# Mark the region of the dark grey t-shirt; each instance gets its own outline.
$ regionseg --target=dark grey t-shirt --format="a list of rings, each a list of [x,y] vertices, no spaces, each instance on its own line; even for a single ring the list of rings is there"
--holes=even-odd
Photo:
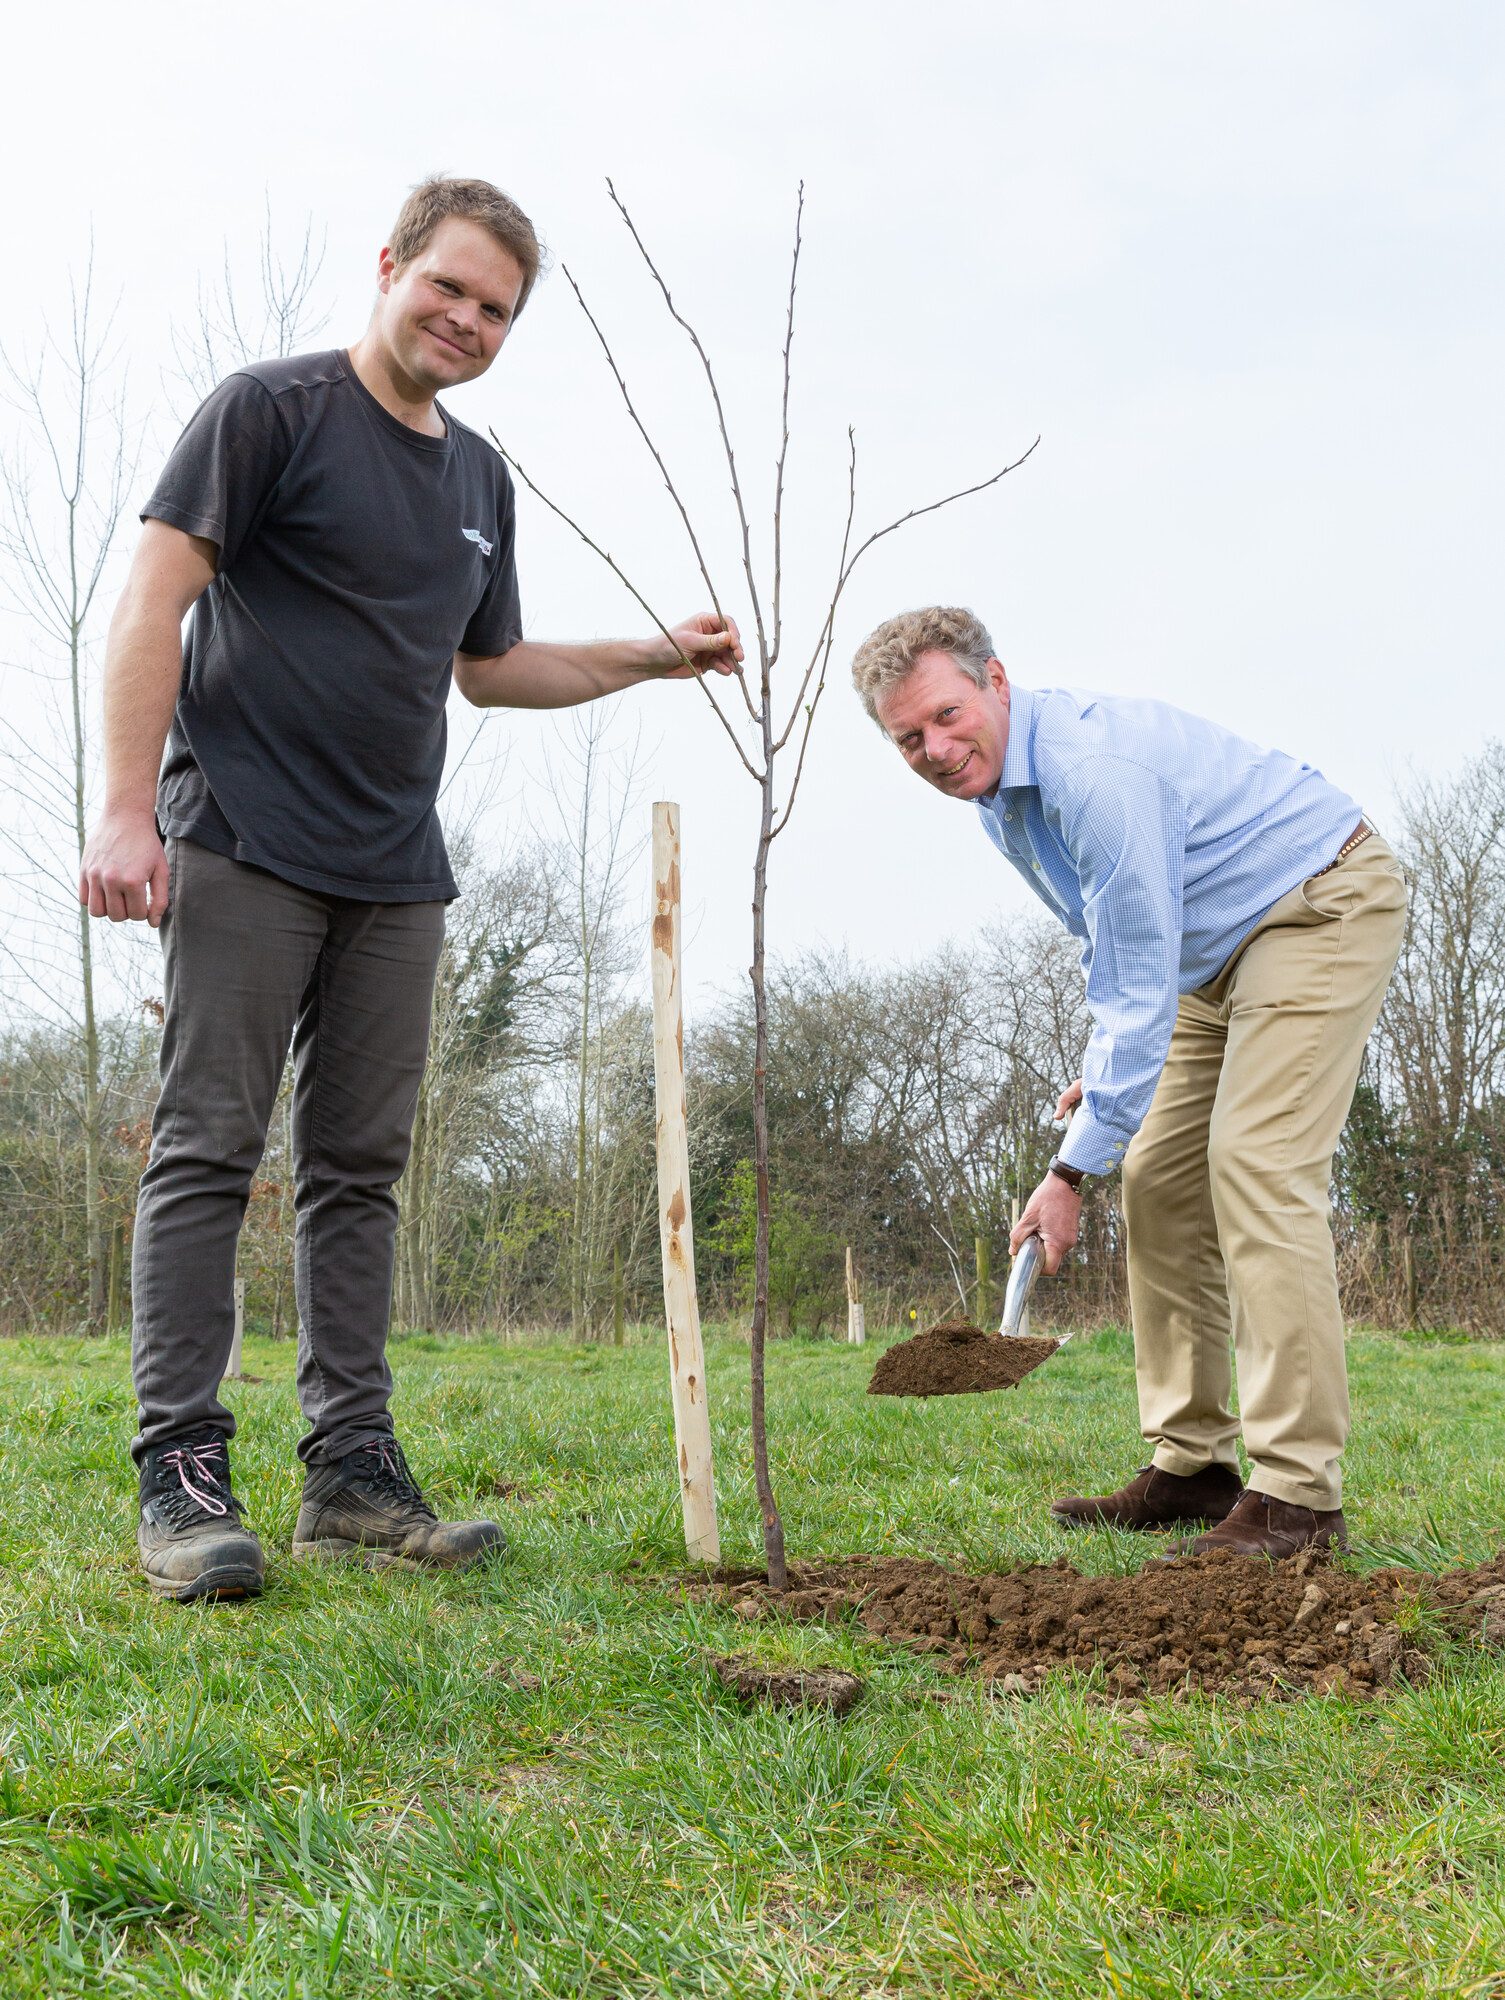
[[[454,652],[499,655],[521,639],[512,481],[496,451],[445,411],[446,437],[424,437],[389,415],[360,383],[343,351],[259,363],[225,379],[200,406],[176,446],[142,514],[216,543],[217,577],[195,606],[184,648],[183,679],[160,780],[157,812],[161,829],[315,890],[379,903],[447,899],[456,895],[435,807],[446,753],[445,707]]]

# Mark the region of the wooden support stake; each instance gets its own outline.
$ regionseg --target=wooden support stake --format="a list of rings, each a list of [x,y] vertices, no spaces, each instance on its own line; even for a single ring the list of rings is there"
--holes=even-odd
[[[619,1240],[613,1246],[612,1302],[613,1310],[613,1342],[616,1347],[624,1346],[625,1328],[625,1296],[621,1245]]]
[[[720,1557],[704,1357],[697,1305],[691,1214],[683,1050],[679,805],[660,801],[653,806],[653,879],[652,958],[657,1161],[663,1277],[675,1433],[687,1551],[692,1560],[718,1562]]]
[[[990,1246],[987,1238],[979,1234],[974,1237],[974,1246],[976,1281],[976,1323],[985,1328],[991,1307],[990,1288]]]
[[[245,1279],[237,1278],[234,1282],[234,1327],[230,1357],[225,1379],[239,1381],[242,1375],[242,1350],[244,1325]]]
[[[865,1310],[858,1296],[858,1289],[852,1247],[846,1246],[846,1287],[848,1306],[848,1344],[865,1345]]]

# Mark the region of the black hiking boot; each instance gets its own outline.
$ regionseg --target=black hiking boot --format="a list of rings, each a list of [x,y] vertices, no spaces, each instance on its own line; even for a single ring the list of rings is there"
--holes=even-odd
[[[391,1438],[372,1442],[332,1462],[306,1465],[303,1495],[292,1547],[293,1557],[354,1557],[370,1568],[435,1566],[460,1569],[506,1549],[501,1527],[490,1521],[441,1523],[410,1473],[401,1447]]]
[[[139,1558],[148,1583],[157,1596],[183,1602],[205,1597],[233,1599],[260,1594],[264,1579],[264,1555],[256,1535],[242,1523],[240,1504],[232,1493],[227,1442],[220,1430],[206,1426],[185,1438],[151,1449],[140,1469]]]

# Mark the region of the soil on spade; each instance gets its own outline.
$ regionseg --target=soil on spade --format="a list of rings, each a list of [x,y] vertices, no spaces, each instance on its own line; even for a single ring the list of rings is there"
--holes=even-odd
[[[930,1396],[980,1393],[1012,1387],[1056,1352],[1059,1342],[1045,1337],[1002,1337],[967,1322],[943,1322],[888,1349],[878,1361],[868,1386],[869,1395]]]
[[[762,1572],[724,1570],[694,1592],[713,1596],[749,1622],[768,1617],[820,1623],[854,1618],[874,1638],[936,1656],[943,1673],[984,1676],[1005,1694],[1035,1694],[1051,1675],[1103,1666],[1108,1692],[1126,1696],[1188,1688],[1243,1698],[1286,1698],[1341,1689],[1362,1699],[1400,1679],[1421,1684],[1434,1670],[1405,1614],[1413,1605],[1429,1609],[1444,1632],[1505,1650],[1505,1550],[1482,1566],[1430,1576],[1398,1568],[1355,1576],[1313,1550],[1276,1563],[1220,1551],[1156,1563],[1131,1576],[1085,1576],[1065,1560],[976,1577],[921,1559],[854,1556],[842,1561],[790,1565],[788,1592],[771,1593]]]

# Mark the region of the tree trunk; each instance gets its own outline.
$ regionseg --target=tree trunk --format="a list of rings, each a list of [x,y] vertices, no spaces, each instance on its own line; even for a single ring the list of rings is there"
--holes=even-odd
[[[283,1330],[284,1297],[290,1288],[295,1288],[293,1269],[293,1244],[289,1228],[289,1195],[293,1172],[290,1134],[291,1094],[284,1097],[277,1227],[277,1255],[271,1336],[273,1340],[280,1340]]]
[[[106,1332],[113,1333],[119,1325],[120,1321],[124,1243],[124,1224],[118,1220],[112,1228],[109,1267],[108,1302],[106,1318]]]
[[[588,1335],[587,1316],[588,1233],[589,1209],[587,1194],[589,1153],[588,1140],[588,1115],[589,1021],[591,981],[589,955],[584,966],[577,1065],[576,1135],[576,1164],[571,1266],[571,1324],[573,1339],[583,1341]],[[585,921],[584,890],[582,882],[582,933]]]
[[[431,1316],[427,1279],[423,1219],[427,1199],[428,1135],[430,1103],[430,1085],[427,1076],[421,1087],[414,1121],[411,1150],[407,1170],[407,1193],[402,1226],[403,1268],[406,1281],[404,1303],[408,1323],[415,1328],[428,1328]]]
[[[770,1587],[781,1592],[788,1588],[784,1533],[769,1471],[765,1408],[765,1356],[768,1313],[771,1211],[766,1083],[768,1056],[768,1016],[765,977],[765,914],[768,858],[773,814],[771,775],[772,759],[765,751],[765,769],[771,776],[763,783],[762,818],[755,868],[753,908],[753,951],[750,972],[755,1008],[755,1059],[753,1085],[754,1160],[756,1191],[756,1218],[753,1314],[751,1336],[751,1417],[756,1484]],[[769,737],[767,690],[764,696],[764,741]]]
[[[84,1023],[83,1075],[87,1289],[89,1329],[94,1333],[103,1330],[106,1314],[106,1278],[101,1219],[101,1102],[98,1035],[93,984],[91,922],[87,906],[79,905],[80,968]],[[73,729],[75,826],[78,857],[81,864],[86,840],[86,783],[80,628],[75,616],[71,638],[70,669]],[[73,592],[76,614],[77,584],[74,550],[74,508],[69,511],[70,565],[74,567]]]
[[[80,905],[81,966],[84,1009],[84,1122],[86,1250],[88,1281],[88,1322],[91,1331],[98,1332],[103,1327],[106,1305],[106,1290],[101,1217],[101,1174],[99,1048],[94,1003],[88,909]]]

